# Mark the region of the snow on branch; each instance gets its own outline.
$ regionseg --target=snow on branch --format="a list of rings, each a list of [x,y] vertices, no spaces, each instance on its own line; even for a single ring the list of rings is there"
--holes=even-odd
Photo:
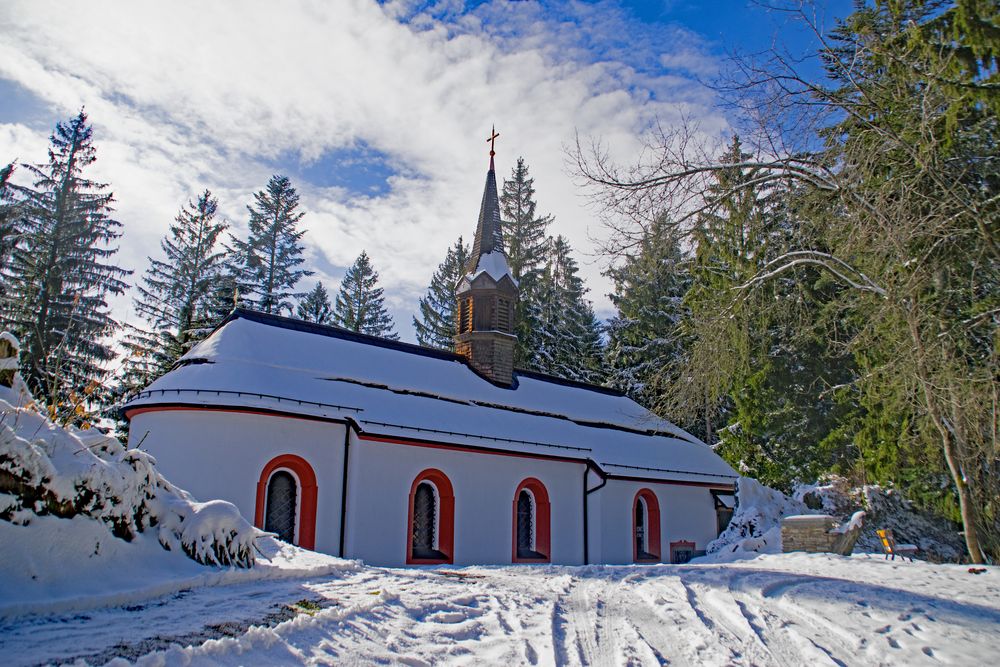
[[[853,288],[863,291],[871,292],[883,297],[887,295],[886,290],[870,279],[867,275],[840,259],[828,253],[810,250],[788,252],[774,259],[764,266],[759,273],[749,281],[732,289],[739,290],[747,290],[778,275],[783,272],[798,265],[812,265],[825,269]]]

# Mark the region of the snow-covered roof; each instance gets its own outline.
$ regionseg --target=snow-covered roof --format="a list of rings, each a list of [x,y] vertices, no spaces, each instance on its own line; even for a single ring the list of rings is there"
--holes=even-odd
[[[497,386],[475,372],[462,356],[297,320],[237,309],[215,332],[185,355],[177,366],[127,403],[124,411],[159,404],[203,406],[220,405],[272,410],[333,419],[353,420],[364,433],[594,461],[608,475],[731,484],[738,475],[703,442],[670,423],[659,418],[616,391],[517,370],[513,387]]]
[[[519,283],[514,277],[511,271],[506,255],[501,251],[494,251],[480,256],[474,271],[466,276],[470,282],[483,273],[488,274],[494,281],[499,282],[506,274],[516,287]]]

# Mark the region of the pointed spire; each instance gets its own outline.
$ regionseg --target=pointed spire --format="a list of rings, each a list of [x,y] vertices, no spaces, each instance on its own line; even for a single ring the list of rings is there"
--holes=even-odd
[[[494,127],[490,138],[486,140],[491,144],[490,161],[472,252],[466,265],[466,273],[475,273],[480,264],[480,258],[491,253],[500,253],[503,257],[506,266],[506,256],[503,246],[503,237],[494,162],[495,148],[495,141],[499,136]]]

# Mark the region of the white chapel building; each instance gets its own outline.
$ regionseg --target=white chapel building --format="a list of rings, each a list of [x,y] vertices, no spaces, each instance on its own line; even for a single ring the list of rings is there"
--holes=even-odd
[[[456,354],[239,308],[165,374],[123,406],[130,423],[130,444],[151,452],[165,476],[200,499],[221,498],[232,502],[260,527],[302,547],[380,565],[455,564],[684,562],[705,549],[731,517],[737,474],[703,442],[613,390],[513,368],[515,283],[510,273],[504,249],[492,151],[471,259],[457,290]]]

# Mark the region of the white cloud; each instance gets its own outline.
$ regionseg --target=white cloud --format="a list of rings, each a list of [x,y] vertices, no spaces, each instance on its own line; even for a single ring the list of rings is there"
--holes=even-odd
[[[607,3],[571,3],[555,12],[535,3],[494,2],[464,16],[456,2],[416,16],[408,3],[377,4],[361,1],[119,3],[91,0],[84,11],[67,11],[63,2],[7,1],[0,10],[0,77],[19,83],[67,117],[84,103],[95,125],[98,177],[112,183],[118,202],[118,216],[126,225],[120,261],[140,273],[179,207],[206,186],[219,196],[222,211],[239,229],[245,225],[245,205],[271,174],[266,162],[291,153],[307,160],[361,142],[388,156],[397,173],[385,195],[355,198],[343,190],[296,182],[302,196],[310,255],[322,266],[347,266],[365,248],[381,273],[401,333],[408,339],[410,315],[434,268],[457,236],[473,234],[487,161],[485,137],[493,121],[501,132],[497,162],[499,177],[507,176],[518,155],[524,156],[534,176],[540,211],[557,216],[551,233],[567,236],[578,253],[596,307],[606,313],[608,284],[587,255],[601,229],[563,169],[563,148],[576,133],[603,135],[623,157],[637,150],[636,137],[655,116],[674,118],[681,107],[705,114],[711,99],[677,72],[657,71],[666,62],[687,72],[708,72],[713,65],[689,40],[657,39]],[[0,157],[14,153],[28,162],[44,159],[44,133],[0,125]],[[319,277],[330,283],[340,277],[331,270]],[[115,305],[124,315],[131,310],[124,302]]]

